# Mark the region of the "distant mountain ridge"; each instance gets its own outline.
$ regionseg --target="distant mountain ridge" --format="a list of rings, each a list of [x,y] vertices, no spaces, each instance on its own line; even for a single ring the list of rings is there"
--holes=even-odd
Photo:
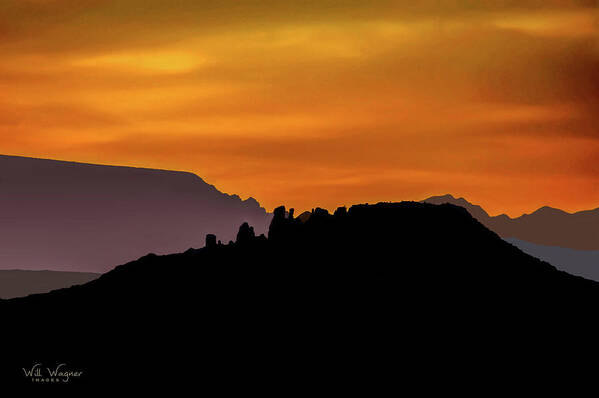
[[[12,270],[0,270],[0,299],[6,299],[26,296],[30,294],[37,294],[46,293],[56,289],[67,288],[74,285],[80,285],[88,282],[100,276],[100,274],[93,273],[50,271],[34,271]]]
[[[581,250],[599,250],[599,208],[572,213],[568,213],[562,210],[546,206],[540,208],[530,214],[525,214],[519,217],[511,218],[504,214],[496,216],[491,216],[480,206],[473,204],[462,198],[456,198],[448,194],[441,196],[434,196],[424,200],[423,202],[434,204],[448,203],[463,207],[476,219],[503,238],[513,238],[541,245],[552,246]]]
[[[119,264],[139,257],[149,252],[170,253],[201,245],[207,233],[216,233],[223,241],[234,240],[238,225],[246,221],[251,223],[259,234],[265,232],[272,216],[252,197],[242,201],[239,196],[222,193],[196,175],[186,172],[91,164],[0,155],[0,269],[39,269],[71,271],[104,272]]]
[[[506,241],[514,245],[524,252],[535,257],[552,264],[558,269],[565,271],[571,274],[579,276],[599,282],[599,250],[578,250],[553,246],[540,245],[512,238],[505,238]]]

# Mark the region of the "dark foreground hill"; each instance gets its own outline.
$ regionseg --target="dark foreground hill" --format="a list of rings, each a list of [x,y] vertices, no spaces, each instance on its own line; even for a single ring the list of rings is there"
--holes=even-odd
[[[259,231],[265,232],[272,218],[252,197],[242,201],[237,195],[224,194],[192,173],[129,167],[110,166],[0,155],[0,269],[10,269],[94,272],[103,273],[124,262],[135,259],[150,252],[165,254],[186,250],[208,233],[215,233],[226,242],[234,238],[239,225],[247,220]]]
[[[486,363],[499,364],[500,357],[526,346],[518,355],[529,354],[535,345],[543,345],[565,319],[599,299],[599,284],[565,273],[518,250],[476,221],[461,206],[406,203],[362,205],[338,209],[333,216],[318,208],[304,221],[286,217],[284,208],[277,208],[267,236],[255,236],[251,227],[244,223],[234,244],[220,245],[210,236],[205,248],[165,256],[149,255],[119,267],[82,286],[0,302],[0,313],[8,349],[4,351],[5,378],[35,384],[22,373],[37,363],[84,371],[69,382],[123,383],[147,387],[186,384],[202,392],[213,386],[223,393],[232,389],[256,392],[318,391],[324,393],[361,387],[372,393],[383,386],[401,389],[415,374],[425,378],[454,374],[466,363],[487,372]],[[555,340],[551,345],[551,356],[556,354]],[[510,371],[521,362],[513,360]]]

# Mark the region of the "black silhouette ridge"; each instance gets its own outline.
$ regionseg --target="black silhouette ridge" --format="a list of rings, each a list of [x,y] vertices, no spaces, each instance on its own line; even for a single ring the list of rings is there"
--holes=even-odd
[[[189,369],[196,384],[262,389],[282,385],[313,389],[318,384],[373,390],[397,378],[393,362],[409,363],[413,373],[400,375],[411,380],[426,363],[479,354],[482,348],[494,367],[502,364],[498,357],[525,344],[528,353],[533,345],[522,335],[534,329],[534,343],[556,342],[556,335],[575,324],[570,319],[590,309],[599,296],[599,284],[561,272],[504,241],[457,206],[404,202],[338,208],[333,215],[318,207],[307,217],[295,217],[282,206],[276,209],[267,236],[257,236],[247,222],[240,227],[236,243],[218,244],[214,235],[207,237],[205,247],[165,256],[150,254],[121,266],[84,285],[19,299],[0,301],[6,341],[12,342],[4,354],[11,367],[4,376],[22,380],[21,367],[31,366],[31,361],[50,362],[59,359],[87,372],[80,382],[126,383],[134,380],[193,382],[179,373],[181,368]],[[160,378],[152,379],[157,363],[173,365],[161,369]],[[455,370],[448,365],[445,374]]]

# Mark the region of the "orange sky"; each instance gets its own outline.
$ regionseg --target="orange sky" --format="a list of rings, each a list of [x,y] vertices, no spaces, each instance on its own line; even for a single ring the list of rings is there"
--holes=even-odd
[[[282,203],[300,210],[364,202],[412,200],[448,193],[464,197],[494,214],[505,212],[514,217],[547,204],[571,211],[599,207],[599,7],[596,1],[486,1],[452,0],[394,1],[300,1],[3,0],[0,9],[0,153],[109,164],[128,165],[193,171],[224,192],[254,197],[269,210]]]

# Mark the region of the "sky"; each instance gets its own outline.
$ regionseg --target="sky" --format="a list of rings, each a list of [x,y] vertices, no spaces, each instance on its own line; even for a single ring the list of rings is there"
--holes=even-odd
[[[483,206],[489,213],[516,216],[546,205],[573,211],[599,207],[599,5],[598,1],[534,0],[502,1],[477,0],[367,1],[119,0],[3,0],[0,4],[0,154],[191,171],[224,192],[253,197],[269,210],[281,204],[301,210],[383,201],[420,200],[432,195],[451,193]]]

